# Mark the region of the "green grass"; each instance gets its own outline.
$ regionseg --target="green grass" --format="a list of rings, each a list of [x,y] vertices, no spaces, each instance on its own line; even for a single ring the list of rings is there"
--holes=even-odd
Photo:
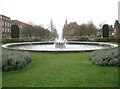
[[[0,69],[0,89],[2,88],[2,73]]]
[[[92,64],[90,60],[89,59],[89,53],[82,52],[78,53],[57,54],[41,53],[34,53],[33,51],[32,55],[33,59],[32,58],[32,63],[27,65],[24,69],[20,70],[7,72],[3,72],[3,79],[2,84],[3,82],[3,87],[117,87],[118,85],[118,68],[116,67],[103,67]]]

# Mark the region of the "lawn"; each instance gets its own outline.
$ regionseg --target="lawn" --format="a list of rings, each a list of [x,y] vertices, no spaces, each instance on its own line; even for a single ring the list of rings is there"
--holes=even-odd
[[[116,67],[104,67],[98,66],[92,63],[89,59],[89,52],[70,53],[60,54],[42,53],[36,52],[32,52],[32,63],[28,64],[26,67],[21,70],[12,71],[8,72],[3,72],[3,79],[2,84],[3,82],[3,87],[117,87],[118,85],[118,68]]]

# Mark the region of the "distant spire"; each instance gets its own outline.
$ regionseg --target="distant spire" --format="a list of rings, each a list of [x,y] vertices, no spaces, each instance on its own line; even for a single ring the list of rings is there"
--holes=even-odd
[[[52,19],[51,19],[50,23],[50,27],[51,33],[53,31],[54,27]]]
[[[50,24],[54,22],[52,20],[51,18]]]
[[[67,25],[67,20],[66,18],[65,25]]]
[[[67,22],[67,18],[65,21],[64,28],[66,28],[68,24]]]

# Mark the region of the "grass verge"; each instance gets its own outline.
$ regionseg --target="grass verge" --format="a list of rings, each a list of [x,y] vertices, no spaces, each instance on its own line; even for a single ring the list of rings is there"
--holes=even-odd
[[[28,65],[24,68],[20,70],[13,71],[7,72],[3,72],[3,79],[2,84],[3,82],[3,87],[117,87],[118,85],[118,68],[116,67],[104,67],[98,66],[92,63],[89,59],[89,53],[84,52],[76,53],[60,54],[56,54],[42,53],[32,52],[32,63]]]

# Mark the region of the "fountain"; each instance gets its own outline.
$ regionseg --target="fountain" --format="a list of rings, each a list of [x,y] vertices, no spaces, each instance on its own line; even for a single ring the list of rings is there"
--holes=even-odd
[[[48,42],[28,42],[16,43],[12,43],[3,45],[1,46],[6,49],[19,50],[28,51],[32,51],[47,52],[74,52],[87,51],[91,51],[105,49],[115,48],[119,46],[118,45],[109,43],[97,42],[84,42],[68,41],[66,43],[65,39],[61,40],[60,38],[58,39],[56,39],[53,43],[52,41]]]
[[[62,38],[62,35],[59,35],[57,40],[57,38],[56,37],[54,44],[56,49],[57,48],[61,48],[59,49],[64,48],[65,48],[66,44],[66,40]]]
[[[113,48],[118,47],[118,45],[109,43],[95,42],[88,42],[68,41],[64,38],[63,39],[62,35],[59,35],[58,38],[55,39],[55,41],[41,42],[28,42],[16,43],[6,44],[1,47],[8,49],[17,50],[32,51],[47,52],[74,52],[87,51],[91,51],[105,49]]]

